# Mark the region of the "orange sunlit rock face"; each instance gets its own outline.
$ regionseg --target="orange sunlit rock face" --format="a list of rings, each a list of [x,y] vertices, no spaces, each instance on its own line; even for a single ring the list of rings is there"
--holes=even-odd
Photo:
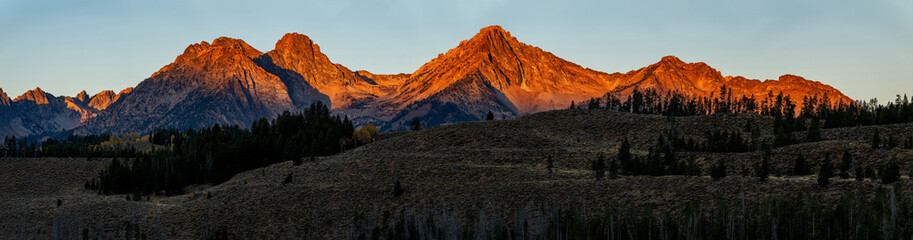
[[[105,90],[93,96],[88,104],[89,106],[99,110],[103,110],[107,108],[107,107],[118,99],[120,95],[115,93],[110,90]]]

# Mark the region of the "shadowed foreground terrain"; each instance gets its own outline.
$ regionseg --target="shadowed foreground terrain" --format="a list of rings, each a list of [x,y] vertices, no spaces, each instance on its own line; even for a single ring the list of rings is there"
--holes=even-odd
[[[629,139],[634,156],[646,156],[658,137],[673,126],[665,116],[639,115],[611,111],[578,109],[543,112],[515,119],[448,125],[400,134],[355,149],[295,166],[289,161],[241,173],[222,185],[189,187],[186,194],[171,197],[153,196],[147,200],[129,201],[125,195],[102,196],[84,189],[84,181],[97,176],[110,159],[0,159],[0,238],[144,238],[234,238],[275,239],[310,238],[340,239],[405,238],[422,239],[491,238],[562,238],[584,234],[598,238],[739,238],[748,234],[770,239],[779,235],[807,238],[838,238],[823,231],[795,233],[788,230],[803,224],[792,219],[811,219],[815,222],[837,217],[806,209],[864,209],[881,218],[856,220],[845,227],[848,236],[906,239],[898,233],[909,233],[911,204],[911,181],[907,178],[913,163],[913,150],[900,148],[873,150],[869,143],[876,128],[882,136],[897,136],[904,140],[913,133],[913,123],[821,130],[822,141],[787,145],[771,149],[771,179],[761,183],[749,170],[749,176],[741,176],[762,158],[762,150],[737,153],[678,152],[676,159],[695,159],[704,176],[619,176],[596,180],[590,167],[600,154],[614,160],[623,139]],[[900,163],[903,178],[894,184],[882,184],[877,180],[833,177],[826,187],[819,186],[815,176],[788,176],[797,153],[801,153],[815,172],[821,161],[828,158],[836,165],[845,149],[855,158],[854,166],[877,166],[891,161]],[[749,120],[760,130],[752,139],[772,139],[773,118],[746,114],[675,117],[674,126],[679,135],[700,138],[709,130],[741,131]],[[727,177],[716,181],[707,176],[709,166],[720,160],[727,164]],[[878,232],[865,232],[868,222],[884,223]],[[801,218],[783,218],[783,212],[800,212]],[[805,132],[796,132],[796,138],[803,139]]]

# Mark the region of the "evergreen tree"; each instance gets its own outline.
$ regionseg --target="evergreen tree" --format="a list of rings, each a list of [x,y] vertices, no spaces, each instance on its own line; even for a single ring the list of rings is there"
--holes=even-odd
[[[715,164],[710,167],[710,175],[713,180],[718,180],[723,178],[726,177],[726,166],[723,160],[718,160]]]
[[[871,144],[872,149],[876,149],[880,148],[881,138],[879,132],[880,131],[876,128],[873,133]]]
[[[397,198],[403,195],[405,191],[402,186],[401,182],[398,180],[397,179],[394,183],[393,190],[392,189],[393,196]]]
[[[761,163],[756,164],[755,169],[755,173],[759,180],[763,182],[767,180],[769,176],[770,166],[770,159],[772,154],[770,148],[766,146],[764,148],[764,154],[760,162]]]
[[[573,100],[570,105],[569,109],[576,109],[575,103]]]
[[[615,160],[609,157],[608,159],[607,157],[607,166],[609,170],[610,176],[611,178],[615,178],[617,176],[619,169],[619,167]]]
[[[895,182],[899,180],[900,176],[900,168],[897,163],[893,161],[881,167],[879,171],[881,178],[883,184],[890,184]]]
[[[594,173],[595,178],[598,180],[603,178],[604,176],[606,167],[604,155],[600,154],[597,159],[593,161],[591,165],[591,169]]]
[[[900,145],[898,139],[896,138],[892,135],[888,135],[887,138],[887,140],[884,145],[884,148],[889,149],[893,149],[899,146]]]
[[[794,162],[793,167],[793,174],[798,176],[811,175],[811,170],[807,162],[804,157],[800,154],[798,154]]]
[[[860,164],[859,166],[856,166],[855,173],[855,179],[858,181],[864,181],[865,176],[863,168]]]
[[[871,165],[870,165],[865,168],[864,173],[863,175],[868,178],[874,181],[878,176],[876,171],[874,167]]]
[[[775,132],[774,141],[773,145],[778,147],[783,146],[785,146],[794,143],[795,141],[793,134],[791,130],[785,126],[779,126],[775,128]]]
[[[841,161],[839,166],[840,174],[839,172],[841,179],[845,179],[849,178],[849,173],[852,163],[852,156],[849,151],[850,150],[846,149],[843,154],[841,158]]]
[[[412,130],[414,131],[418,131],[423,129],[423,127],[420,120],[418,118],[414,118],[411,123]]]
[[[648,175],[655,176],[661,176],[666,174],[665,170],[665,166],[661,158],[658,153],[652,151],[647,158],[646,169]]]
[[[694,157],[692,155],[692,158],[691,156],[686,164],[686,175],[693,176],[701,176],[702,172],[700,166],[698,166]]]
[[[599,101],[595,98],[591,98],[588,104],[587,108],[590,109],[599,109],[600,107]]]
[[[806,137],[805,141],[808,142],[815,142],[821,140],[821,134],[820,130],[819,121],[816,117],[815,119],[812,119],[809,127],[806,133]]]
[[[487,120],[489,121],[494,120],[494,115],[492,111],[489,111],[486,117],[486,121]]]
[[[634,167],[635,165],[632,160],[632,156],[630,150],[630,144],[627,139],[624,139],[621,144],[618,150],[618,159],[621,165],[622,170],[631,175],[634,171]]]
[[[551,156],[550,155],[547,159],[547,165],[546,167],[549,174],[552,174],[553,169],[554,165],[553,164],[553,160]]]
[[[830,183],[830,179],[833,175],[833,168],[829,159],[828,161],[827,159],[822,161],[819,171],[817,180],[819,185],[823,187],[828,185]]]

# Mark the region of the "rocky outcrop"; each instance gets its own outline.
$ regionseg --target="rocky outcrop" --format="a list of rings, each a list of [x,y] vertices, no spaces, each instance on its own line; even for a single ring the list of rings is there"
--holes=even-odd
[[[117,94],[110,90],[106,90],[93,95],[88,105],[94,108],[99,110],[103,110],[106,108],[118,98]]]
[[[133,87],[129,87],[124,89],[118,93],[118,97],[123,96],[123,95],[128,94],[132,92],[134,88]]]
[[[75,111],[80,114],[80,123],[85,122],[89,119],[94,118],[99,110],[90,106],[85,101],[81,101],[76,97],[64,97],[65,102],[68,109]]]

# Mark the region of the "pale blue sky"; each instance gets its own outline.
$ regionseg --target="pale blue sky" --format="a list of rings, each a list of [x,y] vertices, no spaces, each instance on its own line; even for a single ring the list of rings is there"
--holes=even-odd
[[[687,62],[705,62],[727,75],[738,75],[759,79],[774,79],[783,74],[794,74],[831,85],[855,99],[893,100],[895,93],[913,93],[913,0],[825,1],[794,0],[750,1],[717,0],[701,1],[567,1],[453,0],[303,1],[212,1],[202,0],[114,1],[0,0],[0,87],[13,97],[38,86],[55,95],[74,95],[85,88],[90,94],[107,89],[118,90],[135,85],[174,59],[189,44],[225,36],[241,38],[262,52],[269,51],[285,32],[298,32],[310,36],[332,60],[355,70],[367,70],[377,73],[410,73],[426,62],[469,38],[485,25],[501,25],[521,41],[534,45],[580,65],[605,72],[626,72],[657,62],[662,56],[675,55]]]

